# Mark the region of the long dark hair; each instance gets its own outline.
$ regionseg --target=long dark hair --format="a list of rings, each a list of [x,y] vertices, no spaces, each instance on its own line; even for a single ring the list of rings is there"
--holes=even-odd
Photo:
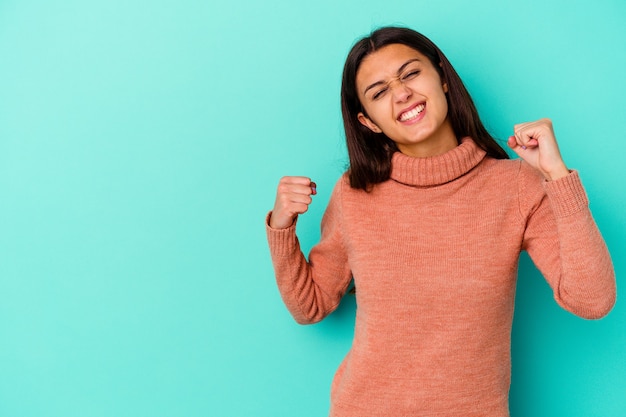
[[[394,142],[382,133],[374,133],[358,121],[358,112],[366,113],[357,95],[356,75],[360,65],[365,57],[383,47],[392,44],[403,44],[416,50],[428,58],[432,64],[438,71],[441,78],[448,86],[448,117],[458,141],[465,136],[471,137],[480,148],[486,151],[489,156],[499,159],[510,158],[506,152],[487,131],[481,121],[473,101],[459,76],[443,53],[430,39],[411,29],[399,27],[384,27],[375,31],[355,44],[347,56],[343,72],[341,91],[341,106],[350,164],[348,174],[351,187],[368,191],[372,185],[388,180],[390,176],[392,154],[399,150]]]

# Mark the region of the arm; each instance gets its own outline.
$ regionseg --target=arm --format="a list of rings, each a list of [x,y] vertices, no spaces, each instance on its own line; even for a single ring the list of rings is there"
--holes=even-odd
[[[515,135],[509,138],[509,145],[528,165],[522,164],[520,187],[520,206],[523,216],[527,219],[523,245],[552,288],[557,302],[565,309],[584,318],[595,319],[606,315],[615,304],[616,288],[614,270],[608,250],[590,212],[587,198],[577,173],[568,171],[559,151],[550,119],[543,119],[539,121],[515,125]]]
[[[351,276],[341,234],[341,180],[335,188],[322,221],[321,241],[310,251],[308,263],[301,250],[295,231],[295,218],[287,228],[278,229],[271,226],[275,210],[268,215],[266,226],[267,236],[279,291],[288,309],[298,323],[308,324],[320,321],[337,307],[350,282]]]
[[[615,303],[616,288],[614,271],[609,252],[589,210],[587,198],[577,173],[573,172],[566,177],[543,184],[544,194],[536,208],[528,218],[524,238],[523,247],[529,254],[552,288],[555,299],[560,306],[576,315],[589,319],[597,319],[607,315]]]

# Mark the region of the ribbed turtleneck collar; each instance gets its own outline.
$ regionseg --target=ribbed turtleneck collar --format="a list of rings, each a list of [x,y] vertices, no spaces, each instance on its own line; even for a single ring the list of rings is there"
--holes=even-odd
[[[451,181],[467,173],[481,162],[486,154],[486,152],[477,146],[471,138],[467,137],[462,139],[461,144],[453,149],[441,155],[430,157],[420,158],[408,156],[400,152],[394,153],[392,157],[392,164],[391,179],[407,185],[420,186],[434,186],[443,184]]]

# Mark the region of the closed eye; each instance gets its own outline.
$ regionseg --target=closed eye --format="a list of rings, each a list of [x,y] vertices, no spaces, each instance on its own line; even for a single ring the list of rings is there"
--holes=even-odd
[[[409,80],[414,78],[420,74],[420,70],[416,70],[418,69],[409,71],[402,76],[402,80]]]
[[[384,88],[375,92],[372,97],[373,100],[376,100],[382,97],[388,89],[387,87]]]

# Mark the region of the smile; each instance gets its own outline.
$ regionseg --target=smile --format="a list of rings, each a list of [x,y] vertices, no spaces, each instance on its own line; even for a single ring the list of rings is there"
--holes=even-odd
[[[425,102],[412,109],[401,114],[398,118],[399,121],[404,122],[412,120],[418,117],[420,113],[424,110],[425,106]]]

